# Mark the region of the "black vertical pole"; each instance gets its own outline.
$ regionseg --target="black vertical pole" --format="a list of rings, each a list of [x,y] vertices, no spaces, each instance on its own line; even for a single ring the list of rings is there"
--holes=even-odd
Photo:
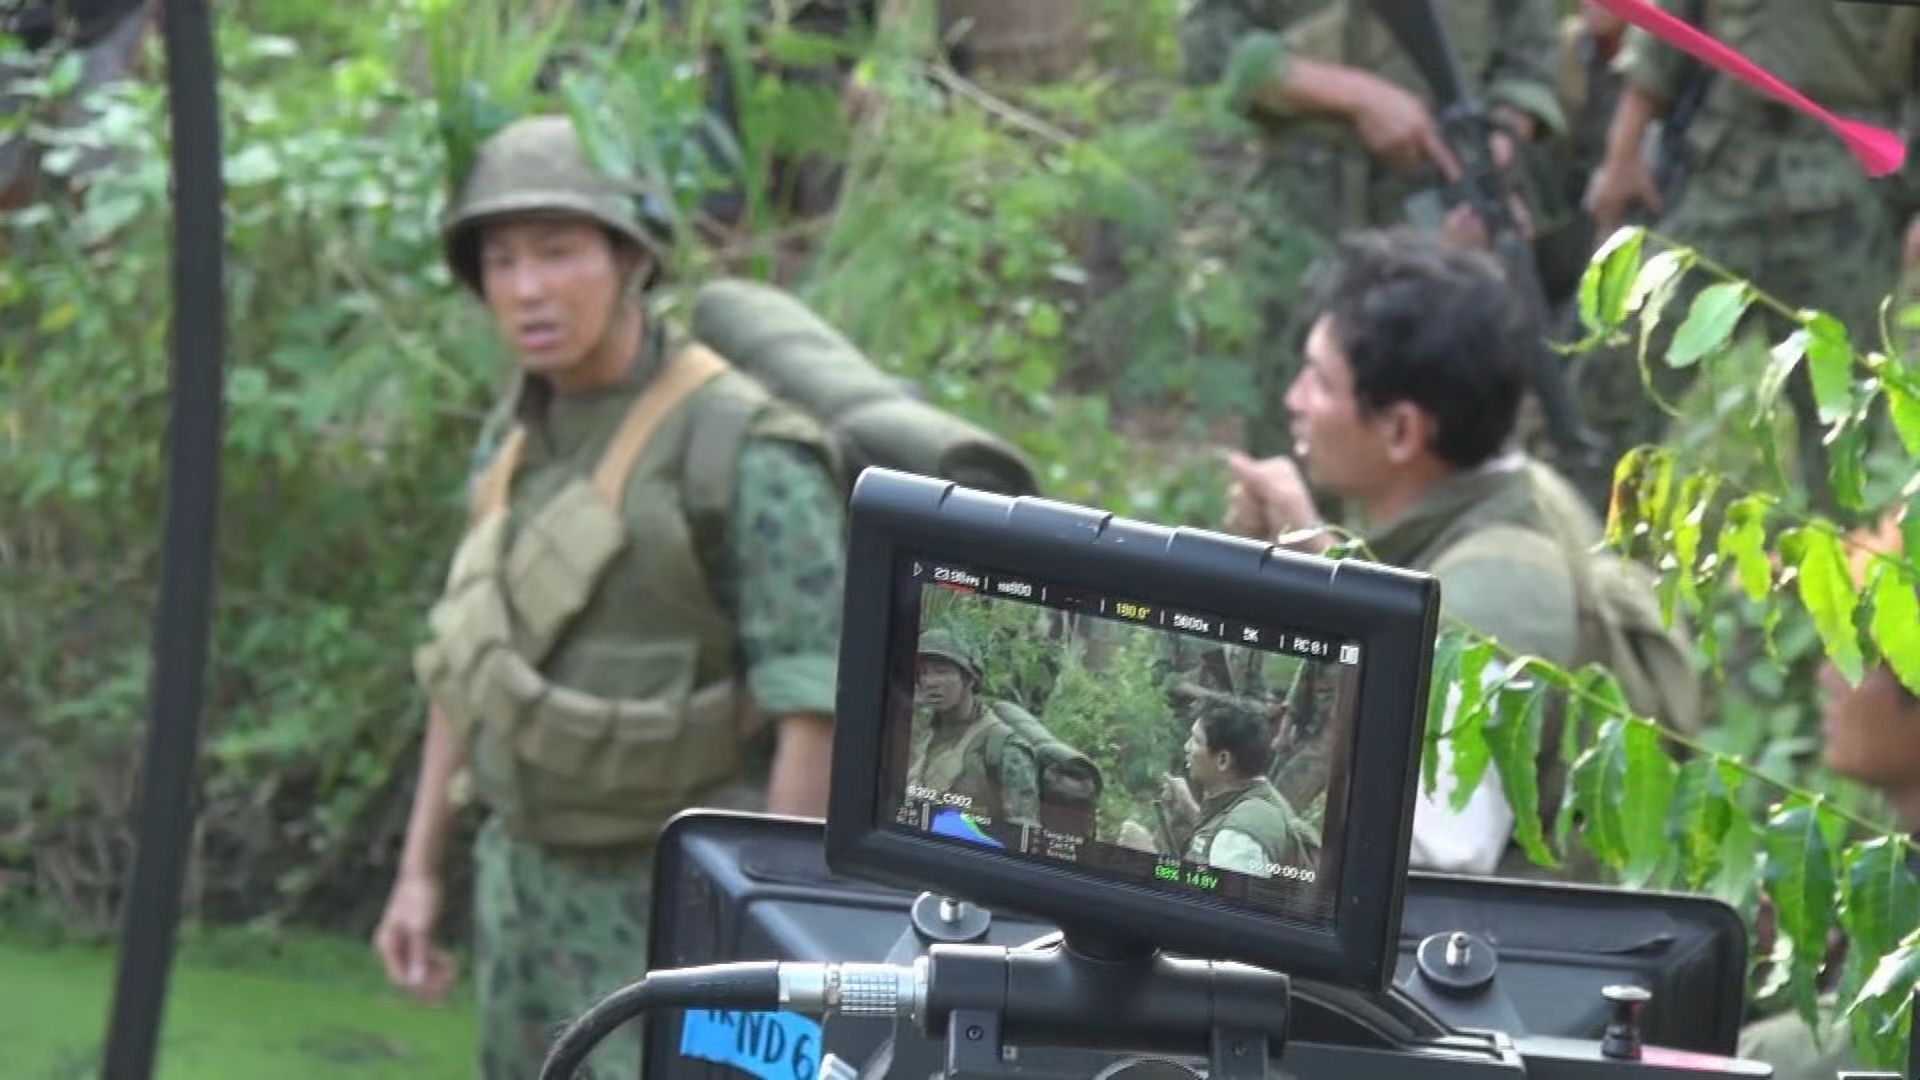
[[[222,160],[214,42],[207,0],[161,0],[171,125],[174,216],[173,252],[173,397],[169,436],[170,462],[159,604],[154,626],[151,702],[141,788],[138,843],[124,909],[114,1001],[102,1074],[105,1080],[146,1080],[152,1073],[168,984],[192,815],[192,793],[210,628],[222,421],[222,363],[224,339]]]

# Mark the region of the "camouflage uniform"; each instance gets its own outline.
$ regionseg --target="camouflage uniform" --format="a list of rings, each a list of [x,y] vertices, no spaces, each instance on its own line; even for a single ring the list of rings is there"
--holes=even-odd
[[[1537,656],[1570,671],[1593,657],[1582,656],[1577,584],[1570,558],[1599,541],[1599,526],[1576,496],[1557,490],[1564,483],[1546,467],[1513,454],[1457,474],[1435,487],[1401,518],[1365,537],[1371,550],[1383,563],[1434,574],[1441,582],[1442,613],[1519,655]],[[1565,780],[1558,749],[1561,715],[1551,709],[1542,733],[1540,807],[1543,820],[1550,823]],[[1511,843],[1499,872],[1532,876],[1531,862]]]
[[[1034,749],[999,716],[1001,710],[1019,708],[1011,703],[975,698],[973,717],[964,724],[939,724],[929,717],[916,724],[908,774],[908,784],[971,797],[970,809],[998,823],[1041,825],[1039,768]]]
[[[653,856],[652,843],[603,849],[570,849],[516,839],[498,817],[490,817],[476,838],[476,979],[483,1019],[482,1074],[488,1078],[535,1076],[558,1026],[645,971]],[[741,456],[731,539],[738,647],[754,702],[765,713],[832,712],[836,663],[831,647],[838,634],[844,516],[838,489],[816,458],[782,439],[749,440]],[[637,391],[652,377],[663,351],[658,334],[627,384],[599,395],[553,401],[540,430],[551,439],[548,450],[530,450],[519,474],[515,496],[536,500],[544,474],[591,468]],[[771,747],[762,739],[751,746],[742,777],[701,800],[705,805],[761,809]],[[631,1077],[639,1069],[639,1029],[631,1026],[605,1042],[590,1061],[593,1076]]]
[[[578,395],[554,396],[543,380],[522,379],[511,404],[516,433],[472,483],[475,514],[431,619],[434,634],[416,656],[416,673],[469,749],[469,773],[456,780],[455,799],[479,801],[487,815],[476,841],[475,953],[482,1022],[481,1075],[492,1078],[536,1076],[555,1033],[599,998],[645,973],[654,836],[660,822],[686,805],[761,806],[773,741],[757,717],[833,712],[843,556],[843,500],[818,426],[723,366],[675,400],[654,393],[686,371],[687,355],[652,323],[639,356],[621,383]],[[563,118],[535,118],[506,129],[482,154],[448,228],[449,261],[471,286],[478,272],[469,222],[484,213],[549,208],[588,215],[644,244],[642,227],[590,172]],[[702,420],[742,406],[752,411],[739,444],[723,536],[707,536],[688,517],[687,464]],[[627,1078],[640,1070],[640,1040],[631,1026],[596,1049],[584,1075]],[[669,402],[647,439],[630,440],[646,400]],[[603,475],[623,442],[639,450],[602,490]]]
[[[1201,800],[1199,822],[1183,851],[1186,859],[1249,875],[1271,876],[1271,867],[1281,865],[1317,869],[1319,850],[1317,833],[1310,832],[1281,795],[1265,777],[1258,777],[1206,794]]]
[[[1269,331],[1289,348],[1305,336],[1292,300],[1298,281],[1339,235],[1354,228],[1394,224],[1403,220],[1407,198],[1440,181],[1435,171],[1403,172],[1374,161],[1355,130],[1339,119],[1293,113],[1265,91],[1281,83],[1295,57],[1339,63],[1371,72],[1431,103],[1432,94],[1415,63],[1396,46],[1390,29],[1363,4],[1348,0],[1190,0],[1181,18],[1180,36],[1187,79],[1221,86],[1234,109],[1251,113],[1262,128],[1268,151],[1242,186],[1256,238],[1255,260],[1245,268],[1251,280],[1269,284]],[[1554,89],[1552,19],[1545,0],[1528,0],[1510,5],[1499,0],[1448,0],[1440,5],[1472,87],[1489,100],[1537,118],[1545,134],[1562,130],[1564,122]],[[1284,452],[1289,443],[1280,410],[1261,410],[1249,428],[1249,447],[1257,455]],[[1278,401],[1291,377],[1290,365],[1268,364],[1257,373],[1262,401]]]
[[[1896,284],[1904,219],[1894,203],[1895,184],[1868,178],[1837,137],[1821,125],[1732,78],[1717,77],[1686,136],[1693,161],[1688,187],[1657,223],[1661,231],[1695,247],[1789,305],[1823,310],[1844,321],[1862,347],[1878,347],[1877,306]],[[1800,0],[1706,0],[1703,27],[1843,117],[1898,127],[1912,95],[1912,59],[1920,31],[1920,12],[1870,4],[1805,3]],[[1617,451],[1662,438],[1666,418],[1644,399],[1633,357],[1612,355],[1586,365],[1582,399],[1594,404],[1593,425],[1607,435]],[[1662,104],[1671,101],[1686,71],[1686,57],[1636,29],[1630,32],[1620,63],[1626,80]],[[1676,371],[1657,361],[1650,366],[1663,397],[1673,400],[1689,386],[1694,370]],[[1811,416],[1809,383],[1797,374],[1788,390],[1803,416]],[[1803,423],[1801,453],[1821,462],[1817,427]],[[1807,474],[1808,487],[1825,502],[1825,464]],[[1684,0],[1661,0],[1662,8],[1678,11]],[[1662,323],[1669,333],[1682,319],[1675,313]]]

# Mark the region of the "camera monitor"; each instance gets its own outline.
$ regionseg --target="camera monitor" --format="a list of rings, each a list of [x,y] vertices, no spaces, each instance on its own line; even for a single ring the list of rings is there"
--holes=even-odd
[[[827,858],[837,872],[946,893],[1047,918],[1077,937],[1260,965],[1302,976],[1377,990],[1391,977],[1438,606],[1438,585],[1428,574],[1292,554],[1271,545],[1198,530],[1164,528],[1042,498],[1009,498],[905,473],[867,469],[853,493]]]

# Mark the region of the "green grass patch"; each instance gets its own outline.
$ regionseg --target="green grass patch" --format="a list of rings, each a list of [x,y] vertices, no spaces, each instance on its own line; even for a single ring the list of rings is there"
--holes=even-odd
[[[365,943],[337,938],[224,932],[189,937],[174,968],[156,1074],[159,1080],[295,1080],[335,1078],[465,1078],[475,1074],[476,1019],[471,996],[463,993],[438,1008],[415,1003],[390,989]],[[104,946],[40,946],[0,932],[0,1075],[12,1080],[80,1080],[97,1076],[115,976],[114,954]]]

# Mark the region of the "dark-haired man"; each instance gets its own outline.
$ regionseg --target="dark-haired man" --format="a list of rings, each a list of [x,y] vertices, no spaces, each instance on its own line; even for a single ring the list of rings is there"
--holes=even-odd
[[[1257,462],[1234,454],[1227,528],[1320,553],[1333,544],[1306,482],[1337,497],[1358,514],[1353,526],[1381,562],[1431,572],[1441,580],[1443,612],[1514,651],[1572,667],[1581,661],[1574,556],[1598,539],[1598,524],[1557,473],[1507,448],[1526,386],[1530,324],[1496,261],[1408,230],[1358,233],[1345,239],[1315,288],[1304,366],[1285,397],[1295,454]],[[1495,776],[1490,773],[1462,812],[1449,808],[1451,746],[1443,739],[1440,787],[1418,802],[1411,856],[1416,866],[1457,872],[1492,873],[1508,855],[1513,818]],[[1519,871],[1524,857],[1509,859],[1506,869]]]
[[[1266,777],[1272,754],[1271,727],[1265,711],[1249,703],[1235,700],[1213,700],[1200,707],[1185,745],[1187,778],[1166,778],[1164,799],[1177,823],[1186,827],[1183,857],[1215,867],[1258,877],[1272,877],[1275,867],[1317,868],[1319,838],[1308,829]]]

